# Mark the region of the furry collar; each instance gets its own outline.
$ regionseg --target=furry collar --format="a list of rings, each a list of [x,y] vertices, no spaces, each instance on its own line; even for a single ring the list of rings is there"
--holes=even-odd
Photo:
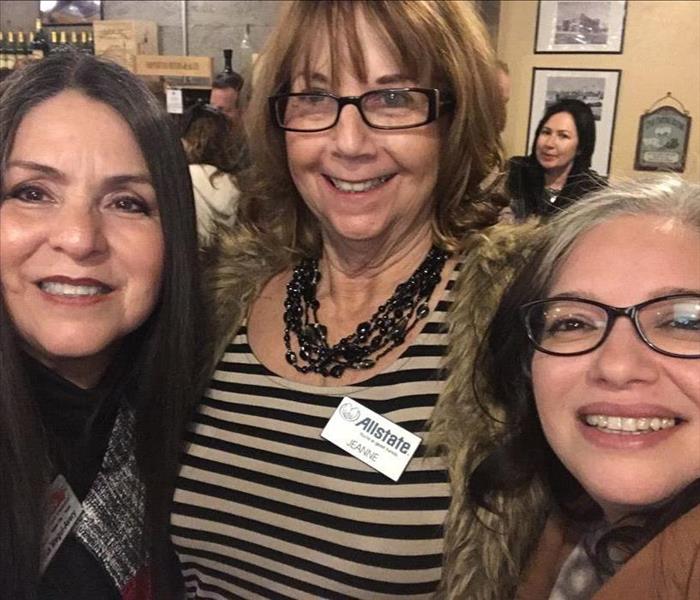
[[[499,503],[502,513],[498,516],[470,505],[466,491],[467,477],[488,453],[492,442],[502,432],[502,425],[486,416],[485,411],[498,418],[498,411],[492,406],[480,406],[474,396],[474,387],[482,389],[483,383],[472,369],[477,349],[504,289],[520,263],[528,256],[538,239],[538,222],[533,220],[521,225],[498,225],[472,237],[465,251],[465,262],[455,288],[455,301],[448,316],[450,339],[447,356],[448,379],[432,417],[428,444],[431,451],[445,455],[452,491],[452,498],[445,525],[444,569],[439,597],[475,600],[500,600],[512,598],[517,581],[537,540],[544,521],[545,498],[540,486],[535,483],[521,494]],[[483,404],[487,394],[482,391],[478,394]]]

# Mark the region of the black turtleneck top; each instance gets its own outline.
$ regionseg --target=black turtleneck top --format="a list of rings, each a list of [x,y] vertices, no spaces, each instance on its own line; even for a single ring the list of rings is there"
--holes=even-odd
[[[48,442],[50,456],[55,474],[63,474],[81,503],[85,498],[100,469],[119,408],[124,400],[128,385],[127,362],[122,351],[95,388],[83,389],[66,380],[34,359],[26,356],[25,362]],[[73,536],[69,535],[54,556],[42,578],[39,593],[39,600],[118,600],[121,595],[99,561]]]

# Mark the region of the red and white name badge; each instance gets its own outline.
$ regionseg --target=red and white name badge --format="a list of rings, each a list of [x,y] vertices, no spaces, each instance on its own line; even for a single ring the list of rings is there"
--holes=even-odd
[[[49,487],[46,503],[46,523],[42,540],[40,560],[40,572],[43,574],[55,554],[71,530],[83,511],[82,505],[64,477],[59,474]]]

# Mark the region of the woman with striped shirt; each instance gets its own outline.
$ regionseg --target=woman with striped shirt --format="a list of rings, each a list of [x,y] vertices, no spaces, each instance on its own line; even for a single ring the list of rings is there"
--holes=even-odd
[[[428,598],[437,591],[442,575],[444,524],[452,495],[447,456],[426,452],[429,421],[445,384],[444,358],[449,341],[447,321],[462,266],[479,255],[476,232],[495,222],[498,208],[484,199],[479,184],[501,161],[496,123],[501,109],[494,56],[482,23],[467,2],[299,2],[290,3],[264,53],[247,115],[253,158],[253,173],[244,182],[237,226],[210,252],[209,282],[216,333],[210,352],[213,359],[211,382],[193,418],[174,500],[171,533],[180,560],[188,598]]]

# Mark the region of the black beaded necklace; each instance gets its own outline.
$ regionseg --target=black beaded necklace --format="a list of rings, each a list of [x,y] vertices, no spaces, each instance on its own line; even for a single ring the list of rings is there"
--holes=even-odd
[[[404,342],[405,338],[418,322],[429,314],[428,300],[441,278],[441,272],[449,253],[433,246],[423,261],[409,279],[397,286],[393,294],[384,304],[380,305],[369,321],[360,322],[354,333],[345,337],[330,348],[327,341],[327,328],[318,321],[318,311],[320,304],[316,297],[316,289],[321,276],[318,266],[318,259],[305,259],[294,269],[291,281],[287,284],[287,295],[284,305],[284,341],[286,349],[285,357],[288,363],[301,373],[315,372],[324,376],[341,377],[346,369],[368,369],[373,367],[379,359]],[[291,334],[296,336],[299,348],[298,355],[291,347]],[[300,360],[307,364],[299,365]]]

